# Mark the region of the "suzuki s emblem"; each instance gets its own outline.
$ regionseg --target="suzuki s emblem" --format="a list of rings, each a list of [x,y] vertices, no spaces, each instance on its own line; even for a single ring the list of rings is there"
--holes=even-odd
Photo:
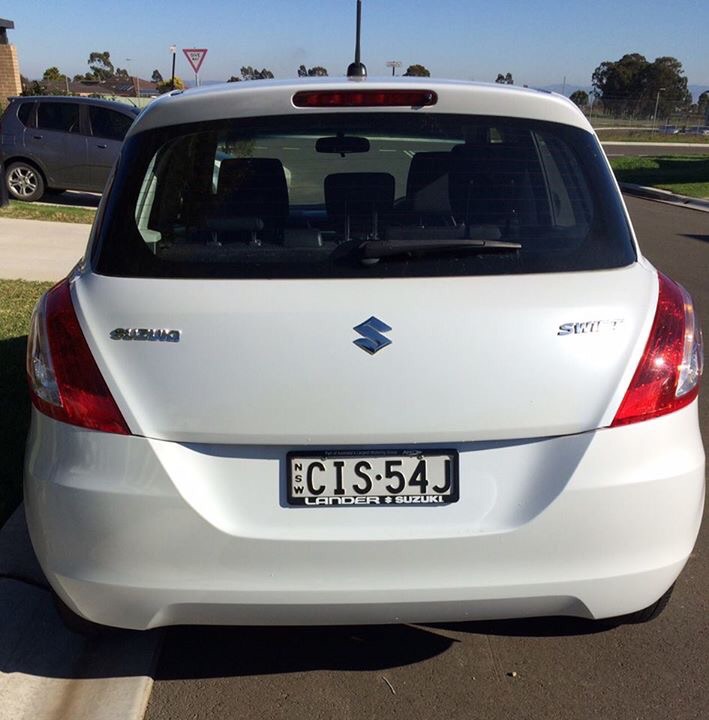
[[[355,345],[372,355],[393,342],[382,334],[392,330],[392,328],[377,318],[373,316],[353,329],[363,337],[353,341]]]

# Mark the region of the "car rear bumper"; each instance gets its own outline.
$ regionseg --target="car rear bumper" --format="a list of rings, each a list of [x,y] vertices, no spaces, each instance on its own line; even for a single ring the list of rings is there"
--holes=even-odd
[[[34,548],[51,585],[73,610],[92,621],[120,627],[143,628],[174,624],[341,624],[443,621],[558,615],[600,618],[625,614],[652,604],[674,582],[692,550],[700,526],[704,495],[704,458],[695,404],[662,418],[618,428],[543,440],[459,444],[461,500],[450,507],[288,509],[283,504],[285,453],[293,448],[189,445],[99,433],[61,424],[33,411],[25,471],[26,512]]]

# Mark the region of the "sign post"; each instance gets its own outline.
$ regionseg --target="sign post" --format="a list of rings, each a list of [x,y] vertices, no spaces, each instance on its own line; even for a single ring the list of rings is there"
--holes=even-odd
[[[388,61],[386,62],[386,66],[391,68],[392,70],[392,76],[395,76],[396,72],[396,70],[402,66],[402,62],[401,61],[391,60],[393,61]]]
[[[199,87],[199,71],[207,53],[207,49],[189,48],[191,49],[183,49],[183,52],[194,71],[195,75],[195,85]]]
[[[176,45],[170,45],[170,52],[172,56],[172,65],[171,86],[171,90],[174,91],[175,89],[175,73],[176,53],[176,49],[177,51]]]

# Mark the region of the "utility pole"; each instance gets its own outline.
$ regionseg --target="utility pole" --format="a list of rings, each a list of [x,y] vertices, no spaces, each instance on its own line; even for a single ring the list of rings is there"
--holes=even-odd
[[[172,62],[171,85],[171,90],[174,91],[175,89],[175,72],[176,52],[177,49],[175,44],[170,46],[170,51],[172,55]]]
[[[135,78],[132,74],[131,64],[132,60],[131,58],[126,58],[126,62],[128,66],[129,74],[135,95],[135,97],[139,97],[139,79],[136,75]]]
[[[658,110],[660,93],[666,89],[664,88],[659,88],[657,92],[655,107],[653,115],[652,130],[654,133],[655,128],[657,113]]]

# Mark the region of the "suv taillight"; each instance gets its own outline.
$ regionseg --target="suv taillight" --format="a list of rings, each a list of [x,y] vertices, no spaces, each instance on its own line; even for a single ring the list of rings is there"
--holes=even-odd
[[[642,421],[675,411],[691,403],[698,395],[703,366],[702,334],[691,297],[682,287],[660,273],[658,302],[654,321],[646,347],[638,367],[613,422],[611,427]]]
[[[71,298],[69,281],[65,279],[53,287],[40,299],[33,314],[27,349],[27,373],[31,399],[35,407],[41,412],[59,421],[93,430],[128,435],[130,431],[107,386],[93,357],[80,327]]]

